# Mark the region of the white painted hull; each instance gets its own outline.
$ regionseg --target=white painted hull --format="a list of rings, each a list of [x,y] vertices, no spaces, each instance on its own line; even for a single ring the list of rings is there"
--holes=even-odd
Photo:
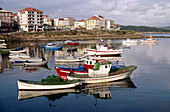
[[[78,62],[83,62],[83,59],[57,59],[55,60],[57,64],[57,62],[62,62],[62,63],[66,62],[65,63]]]
[[[97,50],[93,49],[89,49],[85,51],[88,55],[92,55],[101,56],[107,56],[116,55],[120,55],[122,53],[122,49],[116,50]]]
[[[13,62],[17,62],[15,61],[19,62],[23,62],[24,64],[25,61],[34,62],[42,62],[42,59],[40,58],[25,58],[27,59],[21,58],[14,58],[16,59],[11,59],[8,61]]]
[[[156,43],[158,41],[155,39],[153,40],[141,40],[142,43]]]
[[[20,80],[17,80],[18,86],[18,90],[50,90],[61,89],[72,88],[77,86],[80,85],[80,82],[73,83],[69,84],[61,85],[46,85],[32,84],[27,83],[19,81]]]
[[[47,65],[48,61],[45,61],[41,62],[36,62],[28,63],[24,63],[24,66],[43,66]]]
[[[95,78],[75,78],[71,76],[67,76],[68,80],[81,79],[82,81],[82,83],[97,83],[108,82],[120,80],[125,79],[129,77],[130,77],[130,75],[131,71],[127,72],[117,75],[111,76],[110,76]]]
[[[9,50],[10,54],[15,54],[22,53],[26,53],[28,51],[26,50],[21,50],[19,51],[10,51]]]
[[[12,55],[8,57],[12,59],[20,58],[27,59],[32,58],[30,56],[26,56],[18,55]]]

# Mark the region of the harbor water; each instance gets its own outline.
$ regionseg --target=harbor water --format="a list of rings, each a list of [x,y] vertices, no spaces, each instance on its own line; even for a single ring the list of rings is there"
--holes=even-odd
[[[9,62],[8,55],[2,55],[2,61],[1,63],[2,73],[0,73],[0,112],[66,112],[130,112],[170,112],[170,49],[170,38],[158,38],[158,43],[152,43],[142,44],[138,39],[139,43],[135,45],[128,45],[126,46],[122,45],[122,40],[105,40],[110,45],[116,45],[120,46],[123,50],[122,56],[118,57],[126,66],[133,65],[137,66],[137,70],[133,71],[129,79],[113,82],[97,84],[98,85],[84,85],[84,87],[76,89],[74,88],[62,90],[44,91],[18,91],[17,79],[31,80],[35,81],[39,81],[49,75],[58,75],[54,69],[54,65],[56,67],[55,58],[60,57],[66,57],[70,54],[65,49],[69,46],[64,46],[63,51],[47,51],[41,48],[40,45],[46,42],[38,43],[27,43],[23,42],[19,43],[7,43],[9,48],[20,47],[24,47],[29,49],[29,55],[33,57],[40,57],[44,56],[49,62],[48,64],[48,68],[42,68],[26,69],[22,66],[16,66]],[[96,41],[87,41],[79,43],[78,47],[78,51],[71,54],[79,57],[83,53],[84,49],[96,44]]]

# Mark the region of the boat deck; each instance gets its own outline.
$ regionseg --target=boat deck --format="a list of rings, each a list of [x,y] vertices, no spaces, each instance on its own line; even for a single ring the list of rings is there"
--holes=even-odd
[[[108,76],[112,76],[116,75],[127,72],[135,70],[137,67],[132,65],[130,66],[124,67],[122,68],[114,69],[110,71]],[[93,77],[89,77],[88,74],[83,75],[85,74],[81,75],[75,74],[77,75],[68,75],[75,78],[95,78]],[[103,77],[105,77],[104,75]]]

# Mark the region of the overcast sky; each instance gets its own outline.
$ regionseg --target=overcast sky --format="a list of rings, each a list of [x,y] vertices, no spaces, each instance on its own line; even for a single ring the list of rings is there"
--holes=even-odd
[[[170,26],[170,0],[0,0],[0,7],[1,7],[6,10],[9,9],[11,10],[16,9],[22,9],[28,7],[33,7],[41,10],[45,12],[43,13],[51,16],[50,17],[54,18],[73,17],[76,19],[86,19],[93,16],[96,14],[103,15],[106,19],[110,19],[114,20],[116,24],[127,25],[135,25],[140,26],[138,25],[151,26]]]

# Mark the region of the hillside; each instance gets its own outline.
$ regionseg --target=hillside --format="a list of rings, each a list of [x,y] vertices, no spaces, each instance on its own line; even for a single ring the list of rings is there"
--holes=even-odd
[[[169,29],[161,28],[152,27],[142,26],[129,26],[131,25],[127,26],[122,26],[124,25],[121,26],[122,30],[132,30],[136,32],[170,32],[170,26]]]
[[[160,27],[163,29],[170,30],[170,26],[166,26],[168,27]]]

